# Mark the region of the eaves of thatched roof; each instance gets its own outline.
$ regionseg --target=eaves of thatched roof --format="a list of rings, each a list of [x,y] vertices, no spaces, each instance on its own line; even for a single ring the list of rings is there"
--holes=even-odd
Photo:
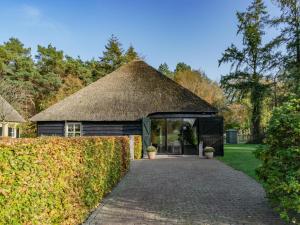
[[[150,114],[159,112],[178,113],[215,113],[218,111],[205,101],[188,90],[162,74],[158,71],[141,60],[137,60],[123,66],[111,73],[75,93],[50,107],[31,118],[32,121],[131,121],[138,120]]]
[[[0,122],[19,122],[17,123],[25,122],[25,121],[19,113],[7,102],[4,98],[0,96]]]

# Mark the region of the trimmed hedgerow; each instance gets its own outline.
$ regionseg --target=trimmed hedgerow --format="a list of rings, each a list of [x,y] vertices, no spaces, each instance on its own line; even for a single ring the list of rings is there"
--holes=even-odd
[[[104,195],[108,193],[127,171],[129,164],[129,145],[128,138],[124,137],[69,138],[57,138],[50,138],[24,139],[11,142],[5,140],[0,142],[0,224],[78,224],[84,221],[91,209],[97,206]]]
[[[295,99],[276,109],[273,114],[268,126],[266,140],[266,147],[258,149],[255,153],[258,158],[262,161],[262,165],[257,170],[257,174],[260,180],[262,180],[268,197],[280,213],[281,217],[286,220],[295,223],[300,224],[300,99]]]
[[[134,136],[134,159],[141,159],[142,157],[142,137],[140,136]]]

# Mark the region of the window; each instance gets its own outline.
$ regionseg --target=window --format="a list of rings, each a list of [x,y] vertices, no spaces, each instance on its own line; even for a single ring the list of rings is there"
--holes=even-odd
[[[81,136],[81,123],[66,123],[66,136],[69,137]]]
[[[9,127],[8,130],[8,136],[11,137],[15,138],[16,137],[16,133],[15,130],[17,129]]]

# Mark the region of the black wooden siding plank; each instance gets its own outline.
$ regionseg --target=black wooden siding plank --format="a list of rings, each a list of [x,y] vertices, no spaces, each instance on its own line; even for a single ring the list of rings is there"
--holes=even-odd
[[[199,139],[203,141],[204,145],[204,147],[206,146],[210,146],[215,148],[216,152],[215,151],[215,155],[219,156],[223,156],[224,154],[223,133],[223,118],[218,116],[214,116],[216,117],[199,118]]]
[[[38,122],[37,125],[38,136],[64,136],[64,127],[65,123],[63,122]]]
[[[107,136],[120,135],[128,135],[141,134],[141,126],[140,122],[113,122],[109,123],[101,122],[94,122],[96,123],[90,122],[84,122],[82,123],[83,131],[83,135],[86,136],[109,135]]]
[[[127,135],[136,135],[141,134],[141,124],[138,120],[133,122],[82,122],[82,132],[83,136],[100,136]],[[38,122],[37,124],[38,132],[38,136],[54,136],[52,135],[60,136],[64,136],[65,131],[64,126],[65,126],[65,122]]]

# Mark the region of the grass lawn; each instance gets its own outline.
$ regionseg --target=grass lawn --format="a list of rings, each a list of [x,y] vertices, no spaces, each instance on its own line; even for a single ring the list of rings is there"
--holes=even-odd
[[[260,145],[250,144],[225,144],[224,147],[224,157],[218,157],[219,160],[232,167],[237,170],[241,171],[253,178],[257,180],[258,180],[255,173],[255,169],[259,166],[260,162],[259,160],[254,157],[253,151]]]

